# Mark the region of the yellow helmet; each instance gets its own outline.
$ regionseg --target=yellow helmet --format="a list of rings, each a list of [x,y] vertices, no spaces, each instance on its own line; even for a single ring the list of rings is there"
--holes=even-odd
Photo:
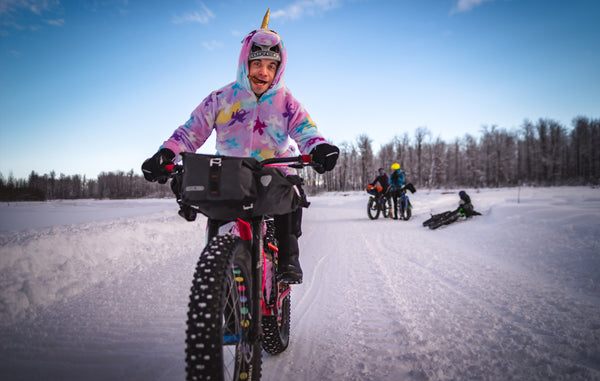
[[[392,170],[395,170],[400,169],[400,165],[398,163],[394,163],[391,167]]]

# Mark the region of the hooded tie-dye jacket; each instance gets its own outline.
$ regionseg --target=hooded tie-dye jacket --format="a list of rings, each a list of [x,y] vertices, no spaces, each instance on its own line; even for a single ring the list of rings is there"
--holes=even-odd
[[[182,152],[195,152],[207,139],[215,128],[217,154],[241,157],[254,157],[260,160],[273,157],[286,157],[298,155],[297,149],[289,138],[294,140],[302,154],[307,154],[317,145],[326,142],[307,112],[302,105],[292,95],[282,80],[288,56],[280,36],[274,32],[266,29],[260,29],[250,33],[244,40],[240,54],[236,81],[212,93],[193,111],[189,120],[183,125],[176,129],[172,136],[160,147],[171,149],[176,155]],[[268,90],[259,98],[253,93],[247,76],[249,71],[248,56],[253,42],[265,45],[279,44],[281,60],[272,84]]]

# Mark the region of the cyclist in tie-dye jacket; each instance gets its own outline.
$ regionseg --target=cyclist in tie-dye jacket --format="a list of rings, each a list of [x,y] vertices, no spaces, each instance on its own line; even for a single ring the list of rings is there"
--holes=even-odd
[[[313,161],[322,165],[318,172],[330,171],[335,166],[339,152],[338,148],[328,143],[320,133],[306,110],[292,95],[282,80],[288,56],[280,36],[274,31],[267,29],[268,12],[261,28],[252,32],[244,38],[239,58],[237,76],[235,81],[211,93],[192,113],[188,121],[177,129],[154,156],[143,163],[142,170],[147,180],[164,183],[168,177],[164,165],[179,160],[179,152],[195,152],[215,130],[217,154],[221,155],[256,158],[260,160],[267,158],[296,156],[300,153],[312,155]],[[277,235],[280,245],[279,259],[280,281],[290,283],[302,283],[302,273],[298,258],[299,253],[297,239],[301,233],[301,208],[294,213],[275,217]],[[291,140],[297,144],[297,149]]]

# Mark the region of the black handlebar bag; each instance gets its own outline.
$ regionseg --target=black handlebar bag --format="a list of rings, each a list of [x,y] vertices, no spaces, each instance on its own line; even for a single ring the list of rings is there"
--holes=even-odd
[[[232,220],[238,218],[249,218],[262,215],[286,214],[296,209],[300,205],[301,200],[297,176],[287,176],[279,169],[272,167],[262,167],[256,158],[203,155],[192,153],[182,153],[183,165],[183,176],[181,180],[180,200],[183,205],[189,206],[210,218],[220,220]]]
[[[255,173],[260,167],[258,160],[251,158],[242,158],[206,155],[191,153],[182,153],[183,167],[183,176],[181,186],[181,203],[191,206],[210,218],[221,220],[226,220],[251,217],[253,208],[258,196],[255,178]]]

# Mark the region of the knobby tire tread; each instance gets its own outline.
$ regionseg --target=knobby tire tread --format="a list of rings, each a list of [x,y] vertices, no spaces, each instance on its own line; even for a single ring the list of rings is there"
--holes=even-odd
[[[392,210],[391,202],[392,201],[386,198],[384,201],[383,206],[384,206],[383,215],[384,218],[388,218],[392,217],[392,213],[391,208]]]
[[[411,218],[412,214],[412,205],[411,205],[409,200],[407,196],[406,202],[405,219],[407,221]]]
[[[229,234],[215,236],[205,248],[199,259],[195,272],[191,290],[187,324],[186,355],[186,364],[187,380],[245,380],[260,381],[262,359],[259,341],[252,343],[247,340],[239,340],[237,345],[224,345],[225,333],[236,332],[227,337],[241,337],[248,338],[247,331],[251,317],[247,311],[251,311],[251,298],[249,294],[251,289],[250,257],[246,245],[239,237]],[[234,364],[231,376],[224,374],[224,362],[229,356],[224,357],[224,349],[228,352],[230,348],[235,348]],[[234,316],[231,323],[224,323],[226,316]],[[247,295],[241,294],[247,289]]]
[[[268,354],[275,355],[281,353],[286,350],[289,343],[290,315],[290,294],[288,294],[286,298],[284,298],[281,309],[282,322],[281,320],[281,327],[278,322],[278,316],[263,316],[262,320],[262,324],[264,336],[263,341],[263,348]]]
[[[370,197],[368,203],[367,207],[367,211],[368,217],[372,220],[374,220],[378,218],[380,213],[380,210],[377,198],[373,197]]]

